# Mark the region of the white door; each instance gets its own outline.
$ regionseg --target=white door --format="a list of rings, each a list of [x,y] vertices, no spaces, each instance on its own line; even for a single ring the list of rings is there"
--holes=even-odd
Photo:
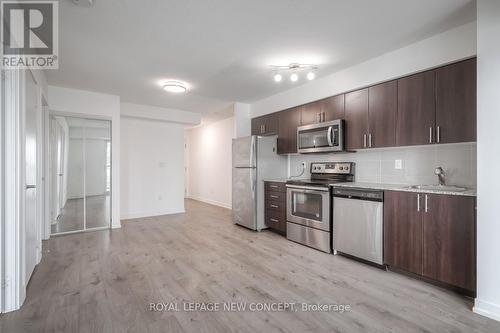
[[[38,96],[36,84],[31,74],[29,71],[26,75],[26,126],[25,149],[26,177],[25,216],[25,238],[26,242],[25,263],[25,283],[27,284],[32,274],[37,262],[38,238],[39,233],[37,219],[37,124],[37,114]]]

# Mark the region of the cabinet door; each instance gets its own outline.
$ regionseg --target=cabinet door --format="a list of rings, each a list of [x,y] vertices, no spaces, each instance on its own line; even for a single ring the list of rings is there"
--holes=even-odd
[[[475,268],[476,264],[475,259],[475,199],[471,197],[427,194],[427,208],[424,214],[423,231],[424,257],[423,274],[427,277],[472,291],[476,290]]]
[[[330,121],[340,119],[344,119],[344,104],[345,100],[344,98],[344,94],[334,96],[321,100],[321,112],[323,113],[324,121]]]
[[[313,124],[321,122],[321,105],[320,101],[316,101],[316,102],[309,103],[304,105],[300,107],[301,109],[301,125],[306,125]]]
[[[346,146],[347,150],[353,150],[367,147],[368,117],[368,89],[363,89],[345,94],[345,132]]]
[[[263,116],[263,135],[274,135],[278,134],[278,113],[274,113]]]
[[[414,145],[421,145],[435,142],[435,135],[434,131],[435,121],[435,71],[428,71],[403,78],[398,80],[398,104],[396,134],[396,143],[399,146]]]
[[[369,136],[368,143],[369,147],[388,147],[396,145],[396,126],[397,104],[397,80],[392,81],[377,85],[369,88]]]
[[[252,135],[262,135],[264,136],[269,135],[273,135],[277,134],[278,130],[278,117],[277,113],[273,113],[261,117],[253,118],[251,126],[252,130]]]
[[[422,213],[419,209],[419,197],[417,193],[406,192],[386,191],[384,194],[384,263],[390,266],[421,275],[422,273],[422,222]]]
[[[262,135],[262,117],[258,117],[256,118],[252,118],[251,123],[251,134],[254,135]]]
[[[436,69],[436,128],[440,137],[436,137],[436,141],[440,143],[465,142],[476,141],[476,58],[453,64]]]
[[[277,146],[278,154],[297,153],[297,127],[300,126],[301,116],[301,111],[299,107],[295,107],[284,111],[279,112],[278,117],[278,139]]]

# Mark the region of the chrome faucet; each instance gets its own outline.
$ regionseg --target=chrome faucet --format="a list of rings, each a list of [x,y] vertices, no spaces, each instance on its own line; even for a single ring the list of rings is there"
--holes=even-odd
[[[438,177],[439,185],[442,186],[446,185],[445,182],[445,174],[443,169],[441,168],[443,167],[437,167],[434,172]]]

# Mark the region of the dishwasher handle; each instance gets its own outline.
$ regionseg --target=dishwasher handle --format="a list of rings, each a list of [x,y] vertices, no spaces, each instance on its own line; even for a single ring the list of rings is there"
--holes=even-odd
[[[349,189],[343,188],[333,188],[333,197],[338,197],[359,200],[382,202],[384,198],[383,191],[377,190],[366,189],[350,188]]]

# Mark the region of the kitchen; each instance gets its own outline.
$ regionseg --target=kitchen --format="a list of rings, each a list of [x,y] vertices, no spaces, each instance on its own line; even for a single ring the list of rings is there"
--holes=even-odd
[[[476,224],[475,181],[476,58],[471,58],[377,84],[252,119],[252,137],[233,139],[233,219],[235,223],[257,231],[267,228],[293,241],[327,253],[340,254],[387,269],[397,271],[459,292],[472,297],[476,297]],[[287,175],[288,162],[296,174]]]
[[[51,47],[58,68],[2,69],[0,133],[0,332],[500,332],[500,244],[499,166],[500,87],[500,2],[495,0],[370,0],[254,1],[236,0],[139,2],[131,0],[39,0],[45,6],[22,0],[24,9],[34,6],[29,27],[41,12],[44,27],[30,31]],[[23,54],[21,29],[5,30],[8,46]],[[5,1],[2,18],[20,19],[19,9]]]

